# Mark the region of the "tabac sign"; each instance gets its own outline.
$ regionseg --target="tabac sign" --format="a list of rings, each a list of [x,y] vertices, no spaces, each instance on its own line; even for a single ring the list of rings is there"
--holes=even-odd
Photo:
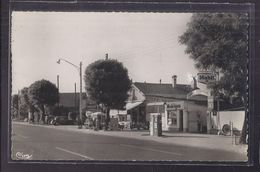
[[[209,83],[215,82],[216,80],[216,75],[214,73],[210,72],[200,72],[197,74],[198,78],[198,82],[206,84]]]
[[[172,110],[183,109],[184,108],[183,105],[184,105],[183,102],[167,102],[166,106],[167,104],[167,110]]]

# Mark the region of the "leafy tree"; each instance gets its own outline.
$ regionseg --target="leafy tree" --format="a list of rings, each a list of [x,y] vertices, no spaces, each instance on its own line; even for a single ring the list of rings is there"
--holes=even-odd
[[[24,87],[20,92],[19,97],[19,105],[20,113],[23,117],[27,117],[29,112],[33,113],[34,109],[34,108],[31,101],[30,101],[28,93],[28,87]]]
[[[106,60],[100,60],[96,61],[88,66],[85,71],[85,75],[84,77],[86,88],[87,94],[95,101],[99,104],[103,104],[106,109],[106,130],[110,119],[109,115],[110,109],[120,109],[124,108],[126,99],[128,98],[128,92],[131,86],[131,82],[128,76],[128,72],[126,68],[121,63],[116,60],[108,59]]]
[[[193,15],[186,31],[179,37],[179,42],[186,45],[186,52],[195,62],[196,67],[201,70],[210,70],[219,73],[219,81],[213,84],[207,85],[212,89],[216,96],[220,96],[227,99],[234,98],[236,106],[245,106],[247,102],[246,88],[247,80],[247,70],[248,44],[247,40],[248,36],[248,16],[244,13],[198,13]],[[242,132],[242,136],[240,140],[241,143],[245,143],[246,133],[246,122],[245,120]]]
[[[58,102],[59,96],[58,90],[56,86],[52,83],[49,81],[43,79],[35,82],[32,84],[30,86],[28,90],[29,95],[28,93],[29,100],[36,109],[40,111],[41,114],[40,119],[40,120],[44,120],[46,107],[54,105]]]
[[[19,99],[18,94],[16,94],[12,96],[12,101],[11,108],[12,118],[17,118],[18,117],[19,105]]]

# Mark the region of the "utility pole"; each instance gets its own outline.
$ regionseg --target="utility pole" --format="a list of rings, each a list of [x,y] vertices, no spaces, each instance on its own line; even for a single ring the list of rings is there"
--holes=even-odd
[[[57,75],[57,86],[59,92],[59,75]]]
[[[74,103],[75,111],[77,108],[77,96],[76,87],[76,83],[74,83]]]
[[[83,123],[82,118],[82,62],[80,62],[80,97],[79,101],[80,99],[79,103],[80,103],[79,108],[80,122],[80,126],[79,127],[81,130],[82,126],[82,121]]]
[[[219,92],[218,90],[217,95],[218,93],[217,98],[217,123],[218,121],[217,129],[220,130],[221,130],[220,126],[221,128],[220,123],[220,112],[219,114],[220,109],[220,105],[219,98],[220,100]],[[217,76],[217,82],[219,85],[219,71],[218,69]]]
[[[17,105],[18,109],[18,119],[20,120],[21,115],[20,114],[20,90],[18,90],[18,98],[17,103],[18,101],[18,107]]]
[[[57,82],[58,94],[60,94],[59,89],[59,75],[57,75]],[[59,108],[60,99],[58,97],[58,106]]]
[[[78,66],[65,59],[61,58],[59,59],[58,59],[57,63],[60,64],[61,62],[62,61],[63,61],[71,65],[76,68],[79,72],[80,78],[80,90],[79,105],[79,124],[78,128],[81,129],[82,127],[82,63],[81,61],[79,66]]]

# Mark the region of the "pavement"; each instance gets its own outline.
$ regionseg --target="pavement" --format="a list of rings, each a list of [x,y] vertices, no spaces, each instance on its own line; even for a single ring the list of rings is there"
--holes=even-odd
[[[158,137],[159,136],[150,136],[148,131],[129,130],[117,131],[104,131],[102,130],[96,131],[89,129],[81,128],[83,129],[78,129],[78,126],[74,125],[61,125],[57,126],[51,125],[46,125],[30,124],[26,122],[13,122],[14,124],[18,124],[30,126],[35,126],[54,129],[56,130],[69,131],[73,132],[91,134],[98,135],[111,136],[115,137],[124,138],[136,139],[146,141],[154,141],[159,143],[179,145],[188,147],[208,149],[211,150],[217,150],[236,153],[245,154],[246,156],[248,147],[247,145],[238,145],[234,144],[234,137],[232,142],[232,136],[215,135],[207,134],[189,133],[167,132],[163,132],[162,136]]]

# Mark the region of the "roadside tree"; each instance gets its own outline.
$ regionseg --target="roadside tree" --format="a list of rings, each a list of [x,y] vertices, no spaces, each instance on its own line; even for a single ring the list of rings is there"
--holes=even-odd
[[[247,102],[247,74],[248,44],[247,40],[248,36],[248,18],[246,14],[242,13],[198,13],[193,15],[186,31],[179,37],[179,42],[186,45],[186,51],[195,62],[196,67],[201,70],[209,70],[218,73],[220,77],[218,82],[215,83],[208,86],[212,89],[216,96],[220,96],[224,99],[233,99],[232,103],[238,106],[245,107]],[[242,143],[246,143],[246,121],[245,119],[240,142]]]
[[[12,119],[18,118],[19,104],[19,99],[18,94],[14,94],[12,97],[11,109],[11,113],[12,115],[11,114]]]
[[[88,96],[99,104],[103,104],[106,109],[106,122],[105,129],[107,129],[110,119],[109,115],[110,109],[123,109],[126,103],[128,96],[128,92],[131,86],[131,82],[129,78],[127,69],[121,63],[116,60],[110,59],[105,60],[100,60],[96,61],[88,66],[85,71],[85,74],[84,78],[87,92]]]
[[[30,101],[28,93],[28,87],[24,87],[20,92],[19,97],[19,107],[20,113],[24,118],[27,117],[28,117],[28,113],[30,112],[32,113],[34,112],[34,108],[31,101]]]
[[[47,107],[50,106],[54,105],[58,102],[59,96],[58,90],[56,86],[52,83],[49,81],[43,79],[35,82],[29,86],[28,93],[29,100],[35,109],[36,108],[40,113],[40,121],[44,121],[45,117],[45,112]]]

